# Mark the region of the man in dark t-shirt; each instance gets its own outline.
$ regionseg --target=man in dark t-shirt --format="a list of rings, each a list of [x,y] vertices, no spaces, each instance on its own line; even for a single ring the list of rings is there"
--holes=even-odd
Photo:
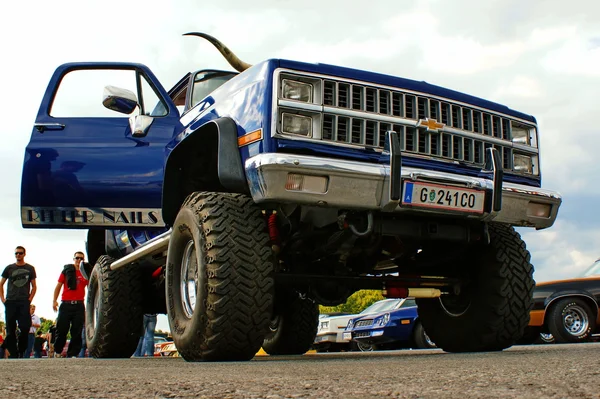
[[[0,281],[0,299],[5,305],[6,335],[3,348],[9,350],[9,357],[14,358],[23,357],[28,345],[28,333],[31,326],[30,304],[37,290],[35,268],[24,260],[26,252],[25,247],[19,246],[15,249],[16,262],[7,266],[2,273]],[[8,280],[6,297],[3,286]],[[17,322],[18,323],[20,332],[18,338],[16,334]]]

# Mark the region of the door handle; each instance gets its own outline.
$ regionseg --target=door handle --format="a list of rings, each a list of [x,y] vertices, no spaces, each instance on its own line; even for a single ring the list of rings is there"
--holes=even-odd
[[[66,127],[65,126],[64,124],[56,123],[34,123],[34,128],[38,130],[40,133],[44,133],[44,131],[49,130],[62,130]]]

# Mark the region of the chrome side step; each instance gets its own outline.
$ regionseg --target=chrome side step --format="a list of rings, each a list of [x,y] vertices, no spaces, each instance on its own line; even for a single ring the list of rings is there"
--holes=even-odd
[[[172,230],[170,228],[169,230],[156,237],[137,249],[133,252],[115,261],[110,266],[111,270],[115,270],[124,266],[130,265],[139,261],[156,255],[162,252],[166,252],[167,250]]]

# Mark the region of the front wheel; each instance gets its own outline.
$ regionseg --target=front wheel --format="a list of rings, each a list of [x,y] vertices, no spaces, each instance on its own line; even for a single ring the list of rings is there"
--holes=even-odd
[[[430,339],[422,325],[419,321],[417,321],[413,331],[413,341],[416,348],[421,349],[430,349],[436,347],[435,343]]]
[[[265,222],[260,211],[248,196],[236,194],[199,192],[190,195],[183,204],[175,220],[169,244],[166,275],[168,318],[175,345],[183,359],[190,361],[250,360],[258,352],[268,330],[273,300],[273,280],[274,264]]]
[[[116,270],[109,269],[113,259],[104,255],[99,258],[90,275],[87,294],[85,323],[86,327],[86,340],[89,354],[96,358],[128,358],[135,352],[143,326],[143,316],[141,304],[142,292],[138,270],[133,266],[126,266]]]
[[[587,340],[591,335],[596,321],[596,317],[586,302],[579,298],[567,298],[559,301],[551,308],[547,316],[547,323],[549,331],[557,343],[581,342]]]
[[[511,346],[521,338],[529,321],[529,313],[533,303],[532,297],[535,284],[533,277],[533,267],[530,263],[530,255],[519,235],[512,227],[498,223],[489,225],[490,242],[464,254],[461,262],[448,266],[465,275],[466,283],[458,295],[445,295],[436,299],[417,299],[419,317],[426,331],[436,345],[446,351],[453,352],[473,352],[502,350]]]

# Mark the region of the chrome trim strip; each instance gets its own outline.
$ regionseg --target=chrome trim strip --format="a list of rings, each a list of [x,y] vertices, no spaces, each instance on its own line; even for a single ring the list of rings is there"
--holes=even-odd
[[[311,112],[323,112],[323,106],[316,104],[289,100],[279,99],[278,102],[279,106],[303,110]]]
[[[386,164],[372,164],[348,160],[275,153],[266,153],[249,158],[244,165],[252,197],[256,203],[269,202],[290,203],[346,209],[369,210],[438,214],[448,214],[447,211],[397,207],[389,197],[390,173],[390,166]],[[540,228],[550,227],[555,221],[562,198],[558,192],[518,184],[504,183],[502,187],[502,208],[497,214],[467,215],[463,217],[489,221],[492,220],[518,226],[526,226]],[[493,192],[493,183],[492,179],[464,176],[450,173],[426,170],[412,167],[403,167],[401,173],[402,179],[406,179],[438,183]],[[330,180],[326,193],[312,193],[286,190],[287,173],[327,176]],[[551,204],[551,214],[548,219],[527,215],[527,206],[530,201]]]
[[[153,255],[160,252],[166,251],[168,248],[170,238],[172,231],[170,228],[169,230],[154,238],[143,245],[131,253],[117,260],[110,265],[111,270],[115,270],[122,267],[140,260],[145,257]]]
[[[321,112],[354,118],[358,118],[372,120],[394,124],[399,124],[411,127],[418,128],[419,120],[410,119],[406,118],[366,112],[328,106],[321,106],[314,104],[310,104],[279,100],[279,106],[289,108],[297,109],[310,112]],[[444,132],[475,140],[487,142],[507,147],[512,147],[520,151],[535,154],[539,152],[537,148],[514,143],[510,140],[501,139],[491,136],[470,132],[446,125],[437,131],[430,134],[438,134],[438,132]],[[276,129],[272,131],[272,136],[280,135],[286,137],[293,137],[293,135],[278,133]],[[335,145],[343,145],[346,143],[327,141],[328,144]],[[347,143],[352,147],[365,148],[364,145]],[[300,139],[306,139],[301,136]]]

